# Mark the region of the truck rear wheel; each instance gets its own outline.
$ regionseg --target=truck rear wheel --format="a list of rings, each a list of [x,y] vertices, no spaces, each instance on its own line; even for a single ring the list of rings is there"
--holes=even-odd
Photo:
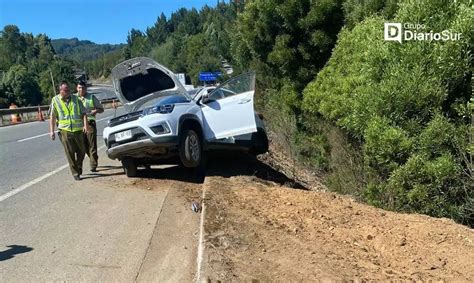
[[[250,152],[255,155],[263,154],[264,153],[268,152],[269,145],[268,138],[265,132],[261,130],[257,132],[252,134],[252,145],[250,149]]]

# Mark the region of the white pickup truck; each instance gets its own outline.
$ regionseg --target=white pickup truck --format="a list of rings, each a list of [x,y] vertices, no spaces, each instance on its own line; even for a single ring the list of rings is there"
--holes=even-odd
[[[171,71],[149,58],[140,57],[127,60],[117,65],[112,71],[114,90],[128,113],[110,120],[103,134],[109,158],[121,160],[126,176],[136,176],[138,166],[149,166],[155,164],[179,163],[188,168],[195,168],[202,165],[204,154],[210,150],[239,150],[259,154],[268,152],[268,139],[262,119],[254,111],[255,73],[246,73],[233,78],[217,87],[207,87],[199,89],[190,95]]]

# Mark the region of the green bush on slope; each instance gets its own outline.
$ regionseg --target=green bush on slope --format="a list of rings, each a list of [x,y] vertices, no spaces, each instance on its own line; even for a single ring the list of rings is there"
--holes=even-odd
[[[471,95],[473,23],[474,9],[464,1],[451,2],[443,1],[418,1],[408,0],[400,3],[394,22],[425,24],[427,33],[431,30],[438,32],[446,29],[463,34],[460,41],[426,41],[388,42],[383,40],[384,18],[373,16],[356,25],[352,30],[343,29],[328,64],[307,87],[304,92],[304,110],[310,115],[321,115],[345,130],[350,135],[361,140],[364,163],[368,170],[376,172],[378,181],[371,180],[366,186],[364,195],[369,202],[392,209],[419,212],[437,216],[448,216],[474,225],[474,220],[464,212],[471,209],[473,193],[473,177],[465,158],[468,137],[467,133],[469,120],[465,110]]]

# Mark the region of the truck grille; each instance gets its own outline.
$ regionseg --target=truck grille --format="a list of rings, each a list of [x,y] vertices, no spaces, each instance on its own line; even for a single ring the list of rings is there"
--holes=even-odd
[[[110,120],[108,126],[111,127],[125,123],[136,120],[142,115],[142,111],[136,111],[138,112],[133,112],[117,117]]]

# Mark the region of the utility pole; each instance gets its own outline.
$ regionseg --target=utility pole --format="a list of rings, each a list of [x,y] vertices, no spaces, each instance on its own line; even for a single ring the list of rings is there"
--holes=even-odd
[[[53,88],[53,98],[56,94],[56,90],[53,76],[51,69],[50,67],[49,70],[50,75]]]

